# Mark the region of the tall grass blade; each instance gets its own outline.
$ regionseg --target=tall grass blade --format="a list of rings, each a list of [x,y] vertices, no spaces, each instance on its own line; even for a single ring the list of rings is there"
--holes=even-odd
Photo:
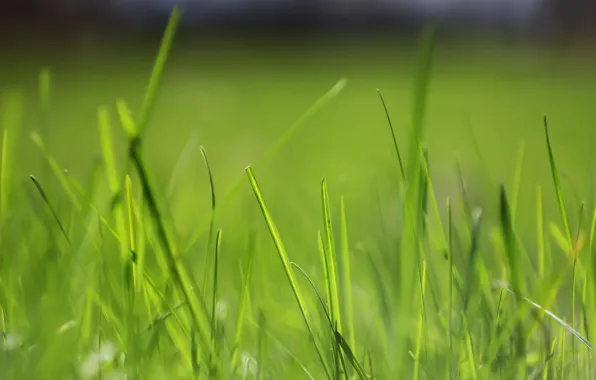
[[[278,230],[268,209],[261,191],[250,165],[246,170],[250,183],[267,225],[285,271],[287,277],[299,307],[303,318],[320,360],[327,378],[331,379],[331,373],[323,352],[316,338],[310,317],[305,305],[302,294],[297,281],[291,267],[290,261]]]

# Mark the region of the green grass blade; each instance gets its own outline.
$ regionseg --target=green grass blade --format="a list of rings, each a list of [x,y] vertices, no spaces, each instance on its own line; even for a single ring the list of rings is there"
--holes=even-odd
[[[256,233],[253,229],[249,236],[248,251],[248,256],[244,272],[244,277],[240,297],[240,302],[238,308],[238,313],[236,325],[236,330],[233,348],[232,363],[233,367],[238,367],[238,357],[243,335],[244,329],[245,316],[248,305],[248,300],[250,292],[250,288],[252,273],[252,269],[256,247]]]
[[[396,153],[401,175],[402,181],[406,181],[406,176],[404,166],[396,136],[394,128],[391,119],[387,106],[381,91],[378,88],[377,91],[384,109],[387,119],[391,134],[394,147]]]
[[[65,174],[63,169],[58,163],[54,157],[47,151],[46,146],[41,136],[37,132],[32,132],[30,135],[32,141],[42,152],[53,173],[59,181],[63,189],[69,198],[71,202],[77,210],[81,210],[82,208],[80,201],[77,196],[76,192],[71,183]]]
[[[516,293],[525,292],[525,285],[523,281],[522,266],[520,257],[516,248],[516,239],[511,217],[511,213],[504,186],[500,185],[500,219],[501,229],[505,245],[505,251],[509,268],[511,272],[511,281]],[[518,362],[518,371],[525,371],[526,336],[523,330],[522,322],[518,322],[515,333],[517,362]]]
[[[523,167],[525,147],[525,143],[522,141],[519,146],[518,151],[517,162],[514,174],[514,184],[512,197],[511,204],[511,216],[513,225],[515,226],[517,218],[521,184],[523,172]]]
[[[166,63],[172,47],[174,38],[180,22],[181,15],[181,11],[179,7],[175,6],[172,11],[162,39],[146,89],[142,105],[140,111],[140,115],[136,125],[138,133],[142,134],[150,117],[152,111],[154,107],[162,80],[162,78]]]
[[[129,156],[137,171],[144,198],[147,203],[148,209],[155,225],[157,238],[163,249],[168,263],[168,267],[173,278],[175,284],[187,303],[192,317],[193,322],[202,344],[202,358],[205,364],[212,358],[215,366],[213,376],[221,376],[221,364],[219,358],[212,341],[208,339],[210,328],[209,319],[204,306],[204,302],[198,288],[192,286],[192,281],[179,257],[176,247],[172,243],[155,195],[149,174],[144,164],[140,150],[141,141],[139,135],[130,142]],[[189,291],[193,288],[197,290],[193,294]]]
[[[363,367],[358,361],[351,348],[342,335],[333,324],[331,317],[326,309],[325,304],[319,292],[314,283],[308,275],[298,264],[291,262],[290,264],[299,270],[307,280],[315,293],[320,304],[323,310],[330,328],[334,333],[335,342],[347,357],[350,363],[356,371],[360,378],[361,379],[365,380],[372,379],[365,372]]]
[[[325,179],[323,179],[321,185],[321,192],[323,213],[325,240],[326,244],[325,249],[329,272],[328,283],[328,288],[330,289],[331,301],[331,309],[330,313],[333,323],[337,325],[338,331],[343,332],[343,328],[339,300],[339,287],[337,277],[337,263],[336,252],[329,200],[327,183]]]
[[[544,225],[543,205],[542,192],[542,188],[538,184],[536,194],[536,200],[537,204],[536,208],[537,232],[537,244],[538,266],[538,274],[540,279],[543,279],[545,275],[545,269],[546,255],[545,248]]]
[[[420,192],[418,177],[421,167],[422,156],[420,152],[427,101],[431,72],[431,66],[434,43],[434,27],[425,30],[421,40],[420,55],[418,65],[418,70],[414,83],[414,96],[412,114],[412,127],[410,132],[409,155],[406,172],[406,180],[405,207],[403,211],[404,223],[402,236],[400,244],[399,299],[399,310],[410,310],[412,306],[414,284],[420,253],[420,225],[422,217],[420,207],[423,196]],[[408,357],[406,348],[408,343],[404,337],[397,337],[399,357],[397,361],[397,367],[402,369],[403,361]],[[408,318],[404,314],[401,318]]]
[[[267,225],[285,271],[286,275],[291,287],[312,340],[324,370],[326,377],[331,379],[331,373],[323,352],[317,341],[309,314],[306,308],[300,288],[291,268],[290,261],[285,248],[273,219],[266,205],[265,201],[251,167],[249,165],[246,170],[250,183]]]
[[[332,302],[332,295],[331,283],[329,279],[329,268],[328,257],[326,253],[324,240],[321,233],[320,229],[317,233],[317,239],[318,249],[320,256],[321,264],[323,271],[323,276],[325,285],[326,299],[326,303],[325,308],[326,312],[330,314],[333,307]]]
[[[511,281],[514,289],[518,292],[524,290],[523,281],[522,267],[519,256],[516,251],[515,246],[516,241],[511,218],[511,214],[505,188],[501,184],[500,189],[500,219],[501,229],[505,245],[505,249],[509,267],[511,271]]]
[[[544,124],[544,128],[548,153],[549,160],[551,172],[556,193],[559,210],[560,211],[566,237],[570,247],[572,244],[572,236],[567,214],[560,181],[559,171],[558,171],[554,154],[549,134],[547,116],[546,118],[546,114],[543,119]]]
[[[71,241],[66,230],[63,225],[61,221],[45,192],[43,188],[37,179],[32,175],[30,175],[30,179],[31,179],[40,195],[55,221],[59,228],[60,228],[61,232],[65,239],[70,245]]]
[[[208,175],[210,194],[211,203],[210,201],[211,209],[210,220],[205,257],[205,268],[203,288],[203,294],[207,294],[207,286],[209,277],[209,273],[211,269],[211,261],[213,238],[214,225],[215,221],[216,199],[216,195],[214,183],[213,174],[211,168],[205,148],[201,145],[200,149],[203,160],[207,169]]]
[[[346,208],[343,195],[340,199],[340,228],[341,250],[341,262],[342,294],[345,306],[346,326],[346,333],[348,337],[348,341],[355,355],[356,343],[354,320],[353,298],[352,291],[351,266],[350,251],[348,235]]]
[[[113,149],[113,141],[108,109],[102,106],[98,108],[98,123],[102,156],[110,190],[112,199],[117,197],[120,186],[120,178],[116,164],[116,158]],[[120,253],[122,258],[128,257],[128,249],[125,237],[127,234],[124,213],[120,202],[113,204],[113,210],[116,220],[116,226],[119,236]]]
[[[215,249],[213,271],[212,299],[211,322],[212,337],[215,341],[217,328],[216,327],[216,315],[217,293],[218,287],[219,257],[221,248],[222,234],[222,229],[218,229],[216,236],[215,245]]]
[[[16,146],[15,141],[17,141],[21,127],[23,114],[23,102],[20,93],[6,93],[3,97],[2,105],[0,107],[1,115],[1,124],[3,127],[1,164],[0,169],[0,226],[4,225],[7,218],[11,197],[13,183],[12,174],[14,170],[18,168],[18,160],[16,156]]]

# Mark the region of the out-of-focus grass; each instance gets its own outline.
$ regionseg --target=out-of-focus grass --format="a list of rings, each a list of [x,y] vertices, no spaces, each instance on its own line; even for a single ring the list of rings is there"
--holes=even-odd
[[[0,65],[4,140],[2,152],[0,323],[6,376],[62,376],[85,366],[76,357],[98,358],[89,352],[100,350],[111,361],[103,369],[158,376],[244,373],[285,378],[307,374],[339,378],[343,370],[362,377],[367,374],[430,377],[452,371],[466,378],[531,371],[589,371],[587,336],[594,291],[586,276],[590,268],[582,240],[593,213],[591,143],[596,75],[588,69],[593,58],[580,54],[562,57],[551,50],[476,45],[437,45],[430,73],[415,58],[415,47],[374,39],[349,43],[283,45],[185,42],[172,50],[159,87],[146,88],[156,49],[91,45],[74,51],[17,54]],[[297,127],[293,135],[265,162],[259,158],[326,92],[326,104]],[[387,120],[376,90],[382,90],[408,170],[404,186]],[[407,133],[424,116],[423,150]],[[139,110],[154,106],[144,130],[138,131]],[[550,151],[545,144],[542,114],[549,117]],[[226,195],[241,181],[239,195],[225,204]],[[557,200],[558,193],[567,200],[561,212]],[[347,85],[327,92],[343,77]],[[535,197],[538,182],[541,186],[538,212]],[[200,154],[209,151],[208,168]],[[459,182],[467,184],[463,198]],[[555,360],[547,355],[554,346]]]

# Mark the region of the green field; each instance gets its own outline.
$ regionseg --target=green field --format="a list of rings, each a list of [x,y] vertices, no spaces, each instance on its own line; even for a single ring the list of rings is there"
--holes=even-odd
[[[430,73],[421,69],[416,43],[378,38],[235,42],[225,39],[174,42],[142,139],[142,160],[149,172],[161,215],[157,220],[132,161],[127,161],[128,138],[116,108],[117,100],[124,99],[135,122],[140,117],[158,45],[138,47],[128,42],[84,41],[61,50],[22,48],[0,63],[1,119],[4,140],[0,189],[0,282],[1,378],[103,378],[126,372],[130,378],[309,378],[332,377],[347,378],[447,378],[451,370],[459,378],[523,377],[548,378],[583,378],[592,373],[591,356],[582,339],[595,330],[587,321],[596,309],[596,298],[589,274],[594,212],[592,146],[596,88],[595,59],[586,52],[521,45],[437,42]],[[312,287],[300,271],[290,266],[300,288],[325,365],[321,363],[245,170],[250,164],[289,257],[307,273],[335,317],[341,315],[340,331],[359,363],[334,339]],[[428,196],[418,184],[420,156],[411,154],[409,132],[416,123],[416,92],[426,95],[423,143],[428,149],[432,192]],[[543,305],[570,324],[564,325],[529,304],[490,287],[498,280],[509,281],[511,289]],[[389,125],[376,89],[383,91],[407,173],[403,182]],[[547,115],[560,183],[553,180],[542,115]],[[209,232],[212,212],[209,178],[199,147],[205,147],[213,176],[217,209]],[[328,188],[333,240],[325,229],[321,186],[323,177]],[[104,361],[91,357],[101,341],[115,345]],[[577,261],[567,258],[562,247],[570,242],[583,249]],[[92,377],[79,374],[86,359],[102,364]],[[323,256],[336,263],[337,281],[324,275]],[[171,271],[170,254],[184,255],[173,265],[191,275],[179,280]],[[555,189],[561,190],[570,229],[567,237]],[[462,199],[458,163],[466,180],[468,200]],[[421,297],[417,269],[428,268]],[[452,235],[448,234],[447,197],[452,207]],[[46,153],[30,138],[33,131],[42,137]],[[165,224],[170,250],[165,247],[158,231]],[[125,173],[132,177],[130,192],[122,192]],[[428,88],[416,84],[416,75],[430,78]],[[469,209],[483,209],[481,224],[474,218]],[[499,184],[506,188],[508,203],[499,200]],[[102,149],[100,129],[112,131]],[[311,114],[313,104],[326,95],[324,105]],[[185,304],[175,308],[187,296],[199,317]],[[428,216],[427,230],[414,222]],[[219,309],[213,334],[212,309]],[[448,252],[452,252],[454,270],[449,272]],[[222,228],[221,245],[216,244],[216,230]],[[29,179],[34,174],[43,192]],[[248,257],[253,259],[247,282]],[[425,196],[428,207],[416,205]],[[573,326],[581,337],[568,333]],[[507,240],[511,226],[516,236]],[[317,231],[325,254],[321,256]]]

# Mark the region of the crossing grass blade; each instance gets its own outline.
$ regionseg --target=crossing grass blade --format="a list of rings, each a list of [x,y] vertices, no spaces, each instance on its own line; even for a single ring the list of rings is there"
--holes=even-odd
[[[331,373],[323,352],[317,340],[311,318],[304,302],[304,298],[300,289],[297,281],[291,267],[290,261],[278,230],[268,209],[261,191],[250,165],[246,170],[249,181],[267,225],[281,261],[288,280],[299,307],[302,316],[310,335],[312,341],[316,349],[318,356],[327,378],[331,379]]]
[[[365,372],[364,368],[360,363],[354,354],[351,348],[343,336],[334,325],[330,315],[325,307],[325,303],[311,278],[308,275],[298,264],[291,262],[290,264],[299,270],[300,273],[306,278],[316,295],[320,305],[324,312],[327,321],[334,334],[334,338],[337,348],[341,348],[342,351],[346,356],[348,360],[355,370],[361,380],[366,380],[373,379]],[[339,373],[336,373],[336,378],[339,378]],[[344,373],[345,371],[345,365],[344,367]]]

